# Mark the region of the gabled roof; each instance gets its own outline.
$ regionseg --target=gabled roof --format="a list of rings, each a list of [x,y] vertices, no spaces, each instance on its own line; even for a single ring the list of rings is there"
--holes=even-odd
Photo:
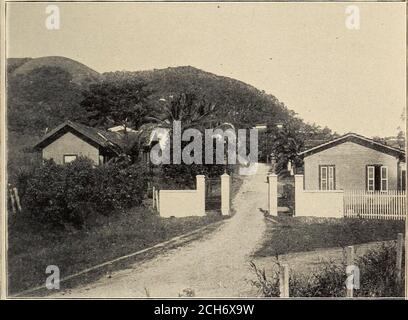
[[[300,156],[306,157],[346,142],[352,142],[375,150],[380,152],[394,156],[402,160],[403,158],[405,161],[405,153],[403,150],[393,147],[385,145],[381,143],[365,137],[361,135],[354,133],[347,133],[347,134],[309,149],[299,153]]]
[[[91,127],[78,123],[68,120],[63,123],[52,130],[43,136],[34,146],[35,149],[41,149],[48,145],[60,137],[67,132],[71,132],[75,133],[85,140],[94,145],[117,152],[121,148],[123,147],[125,142],[123,138],[123,134],[119,133],[106,131],[101,129]]]

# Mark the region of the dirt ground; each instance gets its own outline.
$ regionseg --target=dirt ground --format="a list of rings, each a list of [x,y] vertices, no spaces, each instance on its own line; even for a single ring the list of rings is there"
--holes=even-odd
[[[256,175],[245,177],[243,184],[233,202],[235,215],[217,230],[201,239],[190,243],[182,247],[168,251],[150,260],[132,265],[130,268],[112,274],[109,278],[105,277],[89,285],[59,293],[52,297],[178,297],[185,289],[189,289],[197,297],[251,297],[259,295],[255,288],[250,284],[250,280],[254,279],[254,275],[249,266],[251,259],[251,254],[260,246],[265,229],[265,223],[262,211],[267,209],[267,189],[266,178],[269,167],[260,163]]]

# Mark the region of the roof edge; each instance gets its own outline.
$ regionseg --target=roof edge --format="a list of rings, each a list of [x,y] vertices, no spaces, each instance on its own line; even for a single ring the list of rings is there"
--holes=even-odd
[[[405,151],[394,147],[388,146],[374,140],[355,133],[348,133],[344,135],[327,142],[298,153],[298,155],[305,157],[320,152],[338,144],[349,141],[350,138],[354,138],[360,141],[365,142],[362,145],[376,150],[384,153],[391,154],[395,156],[403,156],[405,159]],[[377,150],[381,148],[390,152],[388,152],[381,150]],[[377,145],[377,148],[373,147]]]

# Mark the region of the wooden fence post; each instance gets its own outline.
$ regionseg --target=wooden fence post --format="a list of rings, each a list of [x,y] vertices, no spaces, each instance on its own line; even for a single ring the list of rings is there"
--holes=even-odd
[[[397,283],[400,283],[402,279],[402,260],[403,252],[404,240],[403,235],[402,233],[398,233],[397,244],[397,249],[396,264],[397,276],[396,274],[397,279]]]
[[[10,200],[11,202],[12,210],[13,214],[16,214],[16,208],[14,196],[12,189],[10,188],[8,193],[9,193]]]
[[[348,246],[346,249],[346,256],[347,266],[353,266],[354,264],[354,246]],[[352,298],[353,296],[354,283],[354,279],[353,277],[353,282],[351,286],[347,288],[347,297]],[[347,280],[347,284],[349,284],[348,282],[348,278]],[[349,276],[348,274],[347,276]],[[354,278],[354,275],[353,276]]]
[[[15,187],[14,186],[13,191],[14,195],[17,209],[20,213],[22,210],[21,204],[20,202],[20,198],[18,193],[18,189]]]
[[[156,193],[155,186],[153,186],[152,189],[152,208],[155,209],[156,207],[156,201],[155,196],[156,198]]]
[[[280,267],[279,278],[280,276],[280,283],[279,281],[280,289],[280,297],[283,298],[288,298],[289,296],[289,268],[287,264],[282,264]]]
[[[160,212],[160,204],[159,200],[160,202],[159,195],[159,190],[155,190],[155,196],[156,204],[156,208],[157,212],[161,213]]]

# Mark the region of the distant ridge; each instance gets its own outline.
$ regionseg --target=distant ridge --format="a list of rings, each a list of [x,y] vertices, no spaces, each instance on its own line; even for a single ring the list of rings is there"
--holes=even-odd
[[[26,74],[33,70],[43,67],[57,67],[62,69],[72,75],[72,82],[79,84],[86,84],[86,82],[94,82],[100,80],[101,76],[98,72],[92,69],[81,63],[69,58],[57,56],[46,56],[48,57],[30,58],[14,58],[7,60],[12,66],[14,66],[13,70],[10,70],[14,76],[19,75]]]

